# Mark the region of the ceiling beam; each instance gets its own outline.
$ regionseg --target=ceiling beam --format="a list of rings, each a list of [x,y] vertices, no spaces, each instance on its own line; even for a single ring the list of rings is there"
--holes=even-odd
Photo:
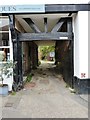
[[[48,31],[47,24],[47,18],[44,18],[44,22],[45,28],[45,33],[49,32]]]
[[[23,18],[25,21],[32,29],[35,33],[40,33],[41,31],[39,29],[32,20],[33,19],[27,18]]]
[[[18,35],[19,41],[26,41],[39,40],[72,40],[72,31],[71,33],[69,32],[59,32],[55,33],[21,33]]]

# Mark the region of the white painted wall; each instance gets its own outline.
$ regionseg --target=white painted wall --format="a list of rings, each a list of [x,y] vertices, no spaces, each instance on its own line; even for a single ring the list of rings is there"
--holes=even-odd
[[[79,77],[79,70],[80,72],[79,67],[80,69],[79,60],[79,53],[80,55],[79,50],[79,28],[78,30],[79,24],[78,25],[79,21],[79,17],[78,14],[75,14],[73,18],[73,25],[74,39],[74,76],[75,76]]]
[[[89,35],[90,31],[90,10],[88,13],[88,78],[90,78],[90,62],[89,64],[90,60],[90,33]]]
[[[88,78],[88,11],[82,11],[78,12],[75,16],[74,14],[73,20],[73,24],[74,40],[74,76],[76,76],[81,79],[85,79]],[[83,74],[85,73],[85,77],[80,74],[84,73]]]

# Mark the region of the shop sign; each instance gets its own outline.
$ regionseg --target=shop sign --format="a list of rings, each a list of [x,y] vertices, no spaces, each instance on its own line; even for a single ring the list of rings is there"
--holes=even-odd
[[[39,4],[41,5],[10,5],[0,6],[0,13],[44,13],[45,11],[45,5],[43,4]]]

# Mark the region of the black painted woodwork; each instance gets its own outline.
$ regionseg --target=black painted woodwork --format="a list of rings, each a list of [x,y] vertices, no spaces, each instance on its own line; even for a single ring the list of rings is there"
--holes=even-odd
[[[69,12],[75,13],[79,11],[90,11],[90,4],[46,4],[45,7],[45,12],[48,13],[71,13]]]
[[[75,83],[73,83],[74,69],[74,59],[73,61],[74,57],[74,34],[72,34],[72,41],[69,41],[69,49],[70,59],[69,57],[71,64],[71,65],[69,69],[69,70],[71,74],[70,73],[71,78],[72,79],[68,78],[70,86],[73,88],[74,87],[73,84]],[[69,32],[69,33],[73,31],[72,22],[72,18],[69,18],[67,22],[67,32]],[[71,69],[70,70],[70,68],[71,68]],[[67,73],[68,73],[68,72],[67,71]],[[70,80],[69,81],[69,79],[70,79]]]
[[[20,33],[19,36],[19,41],[27,41],[40,40],[66,40],[59,37],[68,37],[67,41],[68,40],[72,40],[72,33],[64,32],[58,32],[54,33]]]
[[[14,76],[14,80],[15,84],[18,84],[19,80],[18,75],[18,65],[19,67],[18,62],[18,54],[17,53],[18,47],[17,34],[16,35],[16,39],[14,40],[17,40],[13,42],[13,61],[16,61],[17,63],[14,70],[15,75]]]
[[[37,26],[35,25],[34,21],[31,20],[33,19],[27,18],[23,18],[32,29],[35,33],[40,33],[41,32]]]
[[[60,30],[66,19],[67,18],[63,19],[65,18],[60,18],[59,20],[54,27],[51,32],[53,33],[56,32],[60,31]]]
[[[75,76],[73,78],[74,83],[73,81],[73,84],[76,94],[90,94],[90,79],[81,79]]]
[[[44,22],[45,28],[45,33],[49,32],[48,31],[47,24],[47,18],[44,18]]]
[[[18,37],[19,32],[15,30],[15,26],[14,28],[15,24],[15,19],[14,15],[9,15],[9,22],[11,33],[13,44],[13,61],[16,62],[17,62],[17,63],[14,70],[13,69],[15,76],[14,74],[14,79],[13,88],[16,92],[19,88],[20,90],[20,87],[23,87],[23,82],[22,67],[22,55],[21,50],[22,46],[21,48],[21,42],[19,42]]]
[[[72,18],[69,18],[67,22],[67,32],[72,32]]]
[[[60,18],[59,20],[54,27],[51,32],[53,33],[56,32],[60,32],[61,28],[62,28],[64,23],[67,22],[67,24],[70,23],[71,19],[71,17],[67,17],[63,18]],[[70,26],[69,29],[72,29],[70,27],[72,26],[68,25]],[[66,29],[66,31],[67,31],[67,30]]]
[[[47,12],[48,14],[51,13],[75,13],[79,11],[90,11],[90,3],[86,4],[45,4],[45,13],[44,11],[45,15]],[[35,13],[32,12],[28,13],[30,12],[27,13],[22,12],[18,13],[12,13],[15,14],[37,14],[37,12],[36,13],[34,12]],[[10,14],[8,13],[2,13],[2,16]],[[42,14],[42,11],[41,13],[39,12],[38,14]]]
[[[9,17],[9,25],[11,33],[12,40],[14,40],[16,38],[15,29],[15,16],[12,14],[10,14]]]

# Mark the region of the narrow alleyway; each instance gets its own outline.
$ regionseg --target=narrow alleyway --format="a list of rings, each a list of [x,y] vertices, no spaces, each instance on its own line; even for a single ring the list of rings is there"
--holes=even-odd
[[[2,115],[3,117],[12,118],[86,118],[88,117],[88,113],[87,102],[79,98],[77,94],[76,96],[75,94],[70,92],[70,90],[66,87],[66,83],[63,80],[62,75],[55,73],[55,65],[52,63],[48,63],[42,62],[42,63],[37,69],[32,71],[33,76],[31,82],[33,84],[27,84],[24,89],[20,91],[14,95],[10,95],[7,97],[3,97],[3,102]]]

